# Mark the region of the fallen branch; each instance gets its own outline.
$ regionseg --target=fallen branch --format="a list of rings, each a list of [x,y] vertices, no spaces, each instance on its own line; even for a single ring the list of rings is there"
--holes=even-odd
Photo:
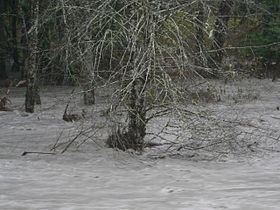
[[[56,155],[56,153],[44,152],[29,151],[24,151],[21,156],[26,156],[28,154],[37,154],[52,155]]]
[[[61,154],[62,154],[67,151],[68,148],[73,144],[76,139],[78,139],[78,138],[82,133],[82,131],[74,137],[66,146],[61,152]]]

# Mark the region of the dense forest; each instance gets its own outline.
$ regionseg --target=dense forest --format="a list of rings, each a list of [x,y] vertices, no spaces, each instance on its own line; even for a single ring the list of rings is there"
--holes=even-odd
[[[33,113],[35,104],[40,104],[40,89],[45,85],[64,85],[79,86],[83,91],[84,105],[92,105],[96,103],[95,90],[102,86],[113,85],[114,89],[114,99],[108,112],[112,112],[120,107],[127,109],[128,124],[123,128],[118,127],[108,139],[107,144],[124,150],[128,148],[141,149],[146,133],[146,124],[153,118],[178,110],[179,104],[186,99],[183,92],[178,86],[178,81],[187,81],[197,77],[226,80],[235,77],[271,77],[274,81],[279,74],[280,56],[280,0],[194,0],[176,0],[172,1],[164,0],[59,0],[0,0],[0,75],[1,85],[8,87],[26,85],[25,104],[25,111]],[[1,93],[1,99],[0,108],[4,109],[6,96]],[[69,122],[74,115],[64,114],[64,119]]]

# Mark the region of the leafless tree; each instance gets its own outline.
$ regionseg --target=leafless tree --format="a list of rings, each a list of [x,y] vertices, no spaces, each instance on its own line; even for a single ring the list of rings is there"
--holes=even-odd
[[[101,85],[114,85],[115,90],[112,96],[112,103],[108,112],[115,112],[125,107],[127,119],[126,123],[121,124],[118,118],[117,127],[109,137],[107,141],[109,145],[125,150],[130,148],[142,150],[145,145],[144,139],[147,133],[147,127],[150,120],[165,114],[173,114],[179,117],[186,116],[184,108],[186,101],[185,89],[180,86],[181,81],[187,81],[204,71],[215,75],[215,70],[222,59],[222,50],[227,30],[227,25],[233,1],[175,1],[157,0],[153,1],[147,0],[99,0],[95,1],[83,0],[78,2],[73,0],[61,0],[54,9],[62,11],[62,17],[67,30],[67,35],[61,45],[65,52],[65,61],[67,65],[67,70],[82,87],[85,94],[85,104],[94,104],[94,89]],[[215,65],[209,67],[205,65],[209,58]],[[214,52],[214,56],[207,53]],[[107,74],[103,74],[105,70]]]

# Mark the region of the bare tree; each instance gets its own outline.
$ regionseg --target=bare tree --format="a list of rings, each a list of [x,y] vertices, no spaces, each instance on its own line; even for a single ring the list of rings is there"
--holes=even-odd
[[[181,86],[181,80],[190,81],[198,67],[202,70],[208,71],[204,64],[207,57],[216,65],[210,68],[216,69],[223,56],[220,52],[224,44],[232,1],[207,2],[201,1],[173,1],[159,0],[155,1],[143,0],[103,0],[91,1],[87,0],[79,1],[61,1],[65,4],[58,4],[58,9],[64,8],[63,17],[67,25],[67,40],[63,42],[61,47],[67,50],[66,61],[72,75],[83,88],[84,93],[90,93],[89,98],[93,98],[95,88],[99,88],[99,85],[111,85],[114,89],[110,106],[111,119],[116,128],[108,138],[107,142],[110,146],[125,150],[130,148],[138,150],[142,150],[145,145],[145,138],[150,120],[163,115],[172,113],[178,117],[187,116],[183,113],[188,113],[183,108],[186,102],[185,88]],[[208,31],[206,21],[214,31],[213,45],[209,47],[214,54],[209,56],[206,47],[211,40],[205,40]],[[125,120],[119,117],[115,120],[115,113],[122,109],[126,111]],[[110,72],[105,77],[101,73],[104,68]],[[95,101],[87,102],[86,96],[84,101],[89,104]]]
[[[111,72],[105,79],[105,85],[111,82],[118,84],[113,99],[116,108],[121,107],[126,107],[128,122],[123,127],[116,130],[108,139],[108,144],[123,149],[143,149],[147,123],[153,118],[176,108],[181,94],[177,84],[178,79],[186,78],[189,72],[193,70],[193,62],[198,56],[192,52],[197,51],[200,42],[204,42],[201,34],[194,45],[188,34],[189,33],[195,36],[194,28],[187,24],[195,25],[198,31],[203,30],[202,19],[203,15],[200,11],[197,21],[193,21],[193,14],[189,16],[193,1],[172,2],[161,0],[152,2],[148,0],[119,1],[111,0],[93,2],[85,0],[79,3],[70,1],[63,5],[63,16],[68,24],[68,41],[62,46],[69,49],[65,60],[73,72],[77,72],[85,93],[94,90],[92,86],[97,86],[96,78],[103,78],[99,73],[102,67],[101,62],[107,59],[107,67]],[[198,53],[204,53],[200,49]],[[177,76],[173,77],[174,72]]]
[[[128,114],[128,121],[127,130],[122,131],[122,133],[118,130],[110,136],[107,142],[110,146],[115,146],[121,149],[126,149],[130,148],[143,150],[144,144],[144,138],[146,134],[146,129],[148,121],[157,114],[153,115],[148,114],[148,110],[152,110],[157,106],[163,108],[157,102],[164,104],[169,100],[174,100],[170,103],[176,102],[176,96],[171,94],[176,92],[169,83],[173,81],[168,74],[166,63],[168,56],[171,56],[169,61],[174,62],[178,68],[177,70],[183,69],[185,57],[183,46],[179,46],[180,51],[176,55],[175,46],[168,48],[165,44],[163,40],[158,40],[157,35],[162,35],[169,32],[174,33],[166,38],[170,38],[175,34],[175,42],[179,44],[183,42],[182,35],[177,26],[175,21],[173,22],[171,8],[163,2],[152,2],[145,0],[141,1],[134,1],[123,5],[129,5],[123,7],[125,11],[121,17],[124,23],[127,18],[131,22],[120,26],[121,30],[126,34],[126,39],[127,47],[125,48],[127,57],[126,62],[122,67],[123,78],[121,88],[122,96],[121,101],[127,108]],[[162,28],[168,17],[170,17],[170,21],[171,27],[177,28],[175,31],[170,31],[170,28]],[[151,95],[152,97],[148,100]]]

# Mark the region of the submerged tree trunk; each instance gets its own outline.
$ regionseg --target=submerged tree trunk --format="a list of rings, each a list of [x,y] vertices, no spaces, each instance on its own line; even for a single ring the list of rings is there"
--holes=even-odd
[[[128,131],[129,135],[132,139],[132,144],[137,145],[141,146],[144,142],[144,138],[146,134],[146,116],[145,95],[145,90],[144,84],[145,86],[145,81],[142,77],[133,81],[130,93],[130,97],[129,112],[128,116],[129,118]]]
[[[136,4],[132,4],[129,10],[134,12],[127,11],[127,14],[132,14],[130,27],[126,32],[128,32],[127,37],[127,48],[129,51],[125,67],[124,76],[121,84],[122,90],[120,91],[123,95],[122,100],[126,105],[128,121],[126,128],[122,130],[117,124],[117,130],[114,130],[112,135],[108,137],[107,144],[111,147],[115,147],[124,150],[130,149],[141,150],[144,148],[144,139],[146,134],[147,118],[147,92],[150,81],[152,61],[154,58],[154,50],[155,24],[153,21],[153,12],[150,7],[150,3],[148,0],[144,0]],[[137,11],[136,16],[134,11]],[[141,9],[138,8],[140,4]]]
[[[34,111],[34,106],[36,102],[40,102],[40,98],[38,92],[37,74],[38,66],[38,57],[37,59],[38,51],[38,30],[39,0],[33,0],[31,3],[30,18],[31,28],[27,30],[28,32],[27,37],[28,55],[25,66],[26,67],[27,85],[25,103],[25,111],[31,113],[35,112]]]
[[[222,49],[224,44],[225,40],[228,30],[228,23],[230,16],[231,9],[233,4],[233,0],[222,0],[219,6],[218,11],[217,19],[215,25],[213,35],[213,42],[211,50],[213,52],[210,57],[209,64],[211,68],[215,69],[214,74],[214,76],[218,76],[217,73],[217,68],[219,68],[222,62],[222,61],[225,51]]]
[[[85,106],[86,105],[91,105],[95,104],[95,93],[94,80],[95,74],[94,76],[93,60],[92,49],[90,45],[89,44],[85,44],[90,46],[86,46],[85,59],[84,64],[85,62],[85,68],[83,73],[82,71],[83,77],[82,85],[84,93],[83,97]]]
[[[141,42],[139,39],[139,35],[132,36],[132,40],[135,40],[135,48],[132,47],[133,54],[132,57],[133,68],[132,73],[132,78],[133,80],[131,85],[130,96],[129,111],[128,116],[129,118],[128,131],[133,140],[133,144],[137,146],[138,144],[138,149],[142,149],[144,142],[144,138],[146,134],[146,127],[147,123],[146,114],[147,110],[146,99],[147,86],[149,83],[149,73],[151,69],[151,61],[153,46],[151,43],[154,38],[155,33],[154,30],[153,14],[149,7],[149,1],[144,1],[143,9],[145,8],[143,15],[144,19],[142,35],[143,39]]]
[[[83,95],[84,100],[84,104],[87,105],[91,105],[95,104],[95,93],[94,82],[89,80],[86,84],[85,83],[83,89],[84,93],[84,97]]]

